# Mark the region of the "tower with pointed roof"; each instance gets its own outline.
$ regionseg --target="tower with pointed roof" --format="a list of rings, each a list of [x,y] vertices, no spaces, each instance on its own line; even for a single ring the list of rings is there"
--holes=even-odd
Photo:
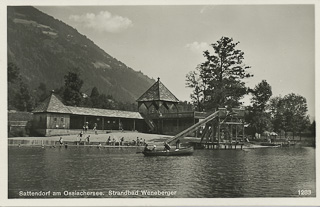
[[[160,80],[160,78],[158,78],[157,82],[156,82],[143,94],[137,99],[138,105],[139,110],[142,104],[143,105],[144,105],[148,110],[153,106],[158,112],[162,106],[166,108],[168,111],[174,107],[178,108],[177,107],[176,105],[179,101],[176,97]]]
[[[179,101],[175,95],[160,81],[160,77],[158,80],[137,99],[138,105],[138,110],[145,120],[149,127],[151,132],[155,133],[162,134],[174,135],[190,126],[199,121],[200,118],[203,118],[203,114],[196,113],[193,111],[178,111],[178,105]],[[145,106],[146,110],[143,111],[140,107]]]

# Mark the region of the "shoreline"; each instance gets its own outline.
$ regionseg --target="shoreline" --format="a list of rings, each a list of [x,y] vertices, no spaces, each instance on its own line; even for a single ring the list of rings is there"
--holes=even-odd
[[[133,147],[139,148],[144,147],[144,144],[162,146],[165,141],[173,136],[168,135],[154,134],[149,134],[137,132],[133,132],[123,131],[125,132],[118,131],[120,132],[115,132],[103,134],[98,134],[90,133],[84,134],[81,138],[77,135],[66,135],[60,136],[42,137],[12,137],[8,138],[8,146],[53,146],[60,147],[59,140],[61,136],[63,138],[63,145],[67,144],[69,146],[76,146],[80,147],[85,146],[92,146],[96,147],[101,143],[101,147],[112,148],[127,147],[125,148]],[[181,143],[184,143],[192,141],[200,141],[201,138],[187,137],[180,139]],[[111,142],[114,138],[115,142],[115,145],[110,144],[108,146],[107,141],[110,136]],[[125,139],[122,146],[118,144],[121,138]],[[141,142],[141,145],[134,144],[137,140],[137,136]],[[86,138],[90,135],[90,142],[86,142]],[[82,143],[80,145],[80,138]]]

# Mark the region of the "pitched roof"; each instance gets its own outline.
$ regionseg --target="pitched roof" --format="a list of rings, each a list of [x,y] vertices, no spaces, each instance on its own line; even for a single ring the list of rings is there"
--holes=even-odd
[[[125,111],[116,110],[102,109],[94,108],[76,107],[68,106],[68,108],[71,112],[71,114],[78,115],[84,115],[97,116],[108,117],[123,118],[142,119],[143,119],[140,113],[139,112]]]
[[[138,102],[155,101],[160,101],[175,102],[179,102],[179,101],[165,86],[161,81],[160,83],[160,78],[158,78],[158,81],[151,86],[141,97],[137,99]]]
[[[102,109],[92,108],[78,107],[66,106],[52,93],[48,98],[37,107],[33,111],[33,113],[41,113],[45,112],[58,113],[68,114],[81,115],[94,116],[107,117],[124,118],[139,119],[143,119],[140,113],[138,112],[125,111],[115,110]]]
[[[71,113],[67,106],[66,106],[56,97],[54,93],[52,93],[48,98],[35,108],[32,112],[35,113],[47,112],[60,113]]]

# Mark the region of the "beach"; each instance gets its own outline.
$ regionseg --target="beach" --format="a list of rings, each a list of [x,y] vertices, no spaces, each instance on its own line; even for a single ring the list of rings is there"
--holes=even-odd
[[[114,139],[117,144],[123,136],[124,141],[122,147],[129,146],[134,146],[133,141],[137,142],[137,138],[139,138],[139,141],[143,143],[141,146],[145,143],[149,145],[158,145],[162,146],[165,141],[173,136],[168,135],[152,134],[128,131],[116,131],[108,133],[102,133],[102,131],[96,134],[92,131],[82,135],[82,138],[76,134],[56,136],[44,137],[20,137],[8,138],[8,145],[11,146],[19,145],[26,146],[33,146],[42,145],[47,146],[58,145],[60,137],[62,137],[64,144],[68,144],[69,146],[76,145],[76,143],[81,141],[88,145],[89,143],[85,142],[87,137],[90,136],[90,141],[90,145],[96,145],[100,144],[103,146],[108,146],[112,147],[114,145],[107,145],[107,141],[110,136],[111,141]],[[182,144],[187,142],[200,140],[200,138],[187,137],[180,140]],[[118,145],[115,146],[119,147]]]

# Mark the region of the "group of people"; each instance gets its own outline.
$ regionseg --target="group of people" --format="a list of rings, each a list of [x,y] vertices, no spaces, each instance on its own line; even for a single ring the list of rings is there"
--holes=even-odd
[[[82,130],[78,135],[77,137],[77,141],[78,141],[78,137],[80,137],[79,143],[82,144],[83,143],[82,138],[84,134]],[[91,143],[90,142],[90,135],[89,135],[85,138],[85,142]]]
[[[83,124],[83,129],[82,133],[86,133],[88,131],[89,127],[89,122],[85,122],[84,126]],[[96,133],[94,134],[98,134],[97,129],[97,125],[98,127],[97,122],[96,124],[95,122],[92,130]]]
[[[124,141],[124,137],[121,137],[120,140],[116,140],[114,137],[111,141],[111,137],[109,136],[106,142],[107,145],[116,145],[117,142],[121,147],[123,145]]]
[[[169,152],[171,150],[171,146],[168,144],[170,143],[164,142],[164,147],[163,151],[165,151]],[[154,144],[152,149],[149,149],[148,144],[145,144],[144,152],[145,151],[155,151],[156,149],[156,144],[155,146]],[[179,150],[180,148],[180,142],[179,138],[176,142],[176,150]]]

